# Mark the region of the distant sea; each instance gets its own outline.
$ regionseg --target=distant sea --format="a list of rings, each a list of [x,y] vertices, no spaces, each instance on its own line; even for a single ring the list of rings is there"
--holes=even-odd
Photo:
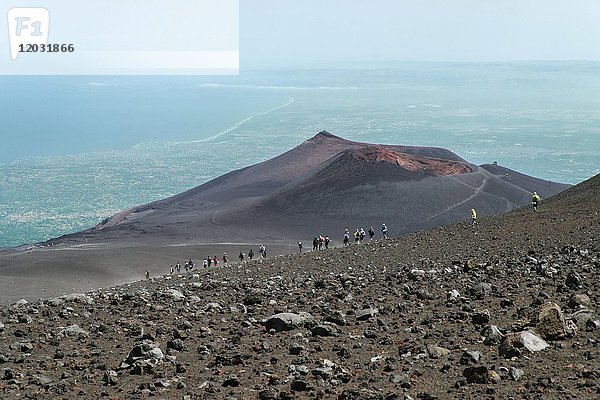
[[[263,161],[288,150],[322,130],[353,140],[380,143],[446,147],[469,161],[477,164],[494,162],[539,178],[575,184],[600,172],[600,63],[568,62],[525,63],[412,63],[369,65],[338,65],[321,69],[244,71],[238,77],[0,77],[0,248],[36,242],[90,227],[120,210],[176,194],[232,170]]]

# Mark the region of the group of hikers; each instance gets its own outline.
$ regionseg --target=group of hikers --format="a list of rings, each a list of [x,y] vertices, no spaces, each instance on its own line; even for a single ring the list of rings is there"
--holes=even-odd
[[[537,211],[539,203],[540,203],[541,199],[539,195],[538,195],[536,191],[535,190],[532,194],[532,198],[531,203],[532,206],[534,211]],[[477,215],[476,211],[473,207],[471,210],[471,217],[470,224],[473,225],[477,225]]]
[[[369,241],[373,239],[375,235],[375,231],[372,225],[366,233],[364,228],[356,228],[352,235],[354,239],[355,244],[359,244],[365,240],[367,233],[369,237]],[[343,246],[350,246],[350,239],[351,235],[349,230],[346,228],[343,238]],[[384,222],[381,227],[382,239],[388,239],[388,227]]]
[[[184,263],[184,268],[185,272],[189,272],[193,270],[195,263],[192,259],[190,259]],[[181,272],[181,265],[178,261],[175,266],[171,265],[170,269],[170,273],[173,274],[176,270],[178,274],[179,273]]]
[[[367,232],[362,228],[356,228],[353,234],[346,228],[343,237],[343,246],[350,246],[350,239],[353,235],[355,244],[359,244],[364,241],[368,233],[369,241],[375,237],[375,229],[371,226]],[[315,251],[329,248],[332,242],[328,235],[319,235],[313,237],[313,245],[312,250]],[[216,255],[213,257],[207,256],[203,261],[203,267],[208,268],[214,265],[215,267],[219,265],[219,259]],[[531,202],[534,211],[537,211],[541,198],[534,190]],[[251,248],[247,254],[240,252],[238,258],[240,263],[244,261],[246,257],[251,261],[254,257],[254,253]],[[195,263],[191,258],[189,261],[185,262],[183,267],[185,272],[190,272],[195,268]],[[267,249],[265,245],[261,244],[258,250],[260,259],[267,258]],[[475,209],[471,207],[471,216],[470,225],[477,225],[477,213]],[[171,265],[170,270],[170,274],[181,273],[181,264],[178,262],[175,266]],[[381,227],[382,239],[388,239],[388,227],[384,222]],[[225,252],[222,257],[222,261],[223,265],[228,265],[229,258]],[[297,242],[300,254],[302,252],[303,246],[301,241]],[[145,278],[149,280],[149,271],[145,270]]]
[[[224,252],[220,261],[217,255],[213,257],[208,256],[203,260],[202,265],[205,268],[209,268],[214,265],[216,268],[221,261],[223,265],[228,265],[229,261],[229,256]],[[247,256],[249,260],[253,260],[255,254],[253,249],[249,249],[248,254],[240,252],[238,256],[240,262],[244,261]],[[184,272],[191,272],[195,266],[195,262],[191,259],[185,262],[184,267]],[[176,264],[170,266],[170,274],[181,273],[182,266],[178,261]],[[267,249],[265,245],[261,244],[258,249],[260,258],[267,258]],[[149,279],[149,272],[150,271],[146,270],[145,275],[146,279]]]
[[[366,233],[364,228],[357,228],[352,235],[348,229],[345,229],[345,232],[343,236],[343,246],[350,246],[350,236],[354,237],[355,244],[359,244],[365,240],[367,233],[369,236],[369,240],[373,239],[375,235],[375,231],[372,225]],[[317,235],[319,236],[314,236],[312,244],[312,250],[315,251],[329,248],[332,242],[328,235]],[[384,239],[388,239],[388,226],[384,223],[381,228],[382,236]],[[301,241],[297,241],[297,245],[301,254],[304,246]]]
[[[261,244],[259,247],[259,257],[262,258],[267,258],[267,249],[265,245]],[[242,252],[240,252],[238,256],[239,262],[243,262],[246,257],[246,254]],[[247,255],[248,259],[252,261],[254,257],[254,253],[252,249],[250,249]]]
[[[323,249],[328,249],[331,243],[331,240],[328,235],[322,236],[324,235],[317,235],[319,236],[314,236],[312,244],[313,244],[312,250],[315,251]],[[303,246],[301,241],[298,241],[297,243],[299,250],[300,254],[302,251]]]

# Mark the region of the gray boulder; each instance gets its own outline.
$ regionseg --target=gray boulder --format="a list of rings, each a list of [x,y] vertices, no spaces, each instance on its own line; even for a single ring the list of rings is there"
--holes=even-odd
[[[500,355],[506,358],[519,357],[524,349],[532,353],[541,351],[549,347],[549,344],[537,335],[529,331],[522,331],[524,332],[511,333],[504,336],[499,346],[498,351]]]
[[[90,334],[87,331],[78,326],[79,325],[74,324],[66,327],[59,331],[59,335],[61,335],[65,337],[70,337],[77,336],[82,337],[86,337]]]
[[[568,301],[568,307],[572,309],[576,309],[584,307],[585,308],[590,308],[592,305],[591,299],[585,294],[574,294]]]
[[[484,283],[479,283],[474,285],[469,288],[469,294],[473,297],[477,299],[483,299],[490,296],[492,292],[492,286],[487,283],[482,282]]]
[[[73,293],[53,298],[47,301],[48,304],[52,306],[58,306],[64,303],[72,303],[89,304],[93,304],[93,299],[89,296],[85,294],[81,293]]]
[[[376,315],[378,313],[378,309],[370,307],[367,308],[359,310],[354,310],[354,312],[355,316],[358,321],[365,321]]]
[[[448,355],[452,352],[451,351],[443,347],[435,345],[427,345],[426,350],[430,358],[437,359]]]
[[[166,296],[171,298],[172,299],[177,302],[179,301],[183,301],[185,298],[184,294],[180,291],[175,289],[169,289],[165,294]]]
[[[308,324],[314,324],[314,319],[311,314],[304,312],[299,312],[298,314],[292,313],[281,313],[273,315],[265,321],[265,327],[268,332],[273,328],[276,332],[287,331],[302,327]]]
[[[494,345],[500,343],[500,342],[504,336],[496,325],[489,325],[482,330],[481,333],[484,339],[484,344],[489,345]]]
[[[459,361],[461,365],[469,365],[474,364],[479,362],[481,357],[481,353],[477,351],[465,351],[462,355]]]
[[[160,348],[159,345],[149,340],[143,340],[143,341],[136,343],[125,359],[121,364],[120,369],[125,369],[134,367],[134,372],[140,374],[145,370],[150,370],[164,359],[164,354]]]

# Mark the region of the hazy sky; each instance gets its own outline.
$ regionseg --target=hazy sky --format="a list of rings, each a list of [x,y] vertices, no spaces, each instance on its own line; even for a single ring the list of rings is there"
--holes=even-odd
[[[600,0],[240,0],[240,46],[242,67],[261,67],[353,61],[502,61],[525,60],[600,60]]]

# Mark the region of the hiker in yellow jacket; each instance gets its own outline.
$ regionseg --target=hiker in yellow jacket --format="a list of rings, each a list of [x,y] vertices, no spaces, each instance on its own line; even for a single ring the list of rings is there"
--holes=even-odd
[[[472,208],[471,211],[471,219],[470,224],[472,225],[476,225],[477,223],[477,214],[474,208]]]
[[[535,212],[536,210],[537,212],[538,204],[540,201],[540,196],[534,191],[532,195],[532,205]]]

